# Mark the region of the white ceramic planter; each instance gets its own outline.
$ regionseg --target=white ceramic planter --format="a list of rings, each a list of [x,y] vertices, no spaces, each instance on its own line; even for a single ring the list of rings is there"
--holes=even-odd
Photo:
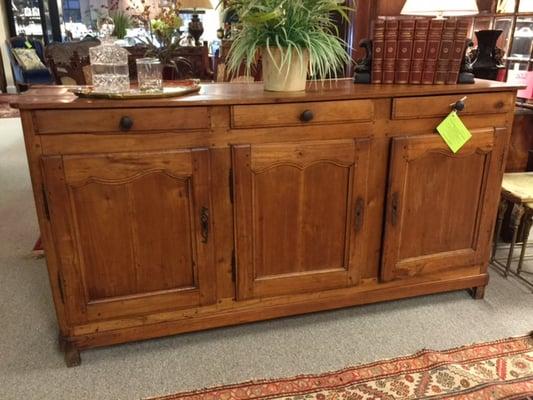
[[[270,48],[270,52],[265,49],[262,52],[262,62],[264,86],[266,91],[304,91],[306,88],[306,83],[309,61],[308,50],[302,52],[303,57],[300,57],[297,51],[293,49],[292,60],[290,64],[281,64],[282,58],[281,51],[277,48]]]

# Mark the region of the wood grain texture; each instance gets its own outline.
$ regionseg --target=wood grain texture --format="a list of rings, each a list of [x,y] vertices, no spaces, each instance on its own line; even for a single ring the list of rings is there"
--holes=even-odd
[[[493,166],[500,164],[500,158],[494,155],[494,130],[474,131],[472,139],[457,153],[453,154],[438,135],[395,138],[392,145],[391,163],[382,270],[382,279],[386,281],[447,268],[483,263],[489,242],[479,242],[479,231],[487,224],[492,225],[493,214],[485,210],[485,199],[495,195],[488,191],[491,182],[500,178]]]
[[[353,100],[349,101],[319,102],[311,104],[302,103],[288,104],[264,105],[237,106],[232,107],[232,128],[248,128],[255,127],[292,126],[335,123],[362,121],[372,121],[374,116],[374,105],[372,101],[368,100]],[[313,119],[308,122],[301,121],[301,115],[307,111],[313,112]]]
[[[367,304],[435,293],[486,286],[488,282],[488,275],[474,273],[480,270],[480,265],[469,268],[457,270],[448,275],[428,276],[423,279],[412,279],[401,283],[393,282],[386,284],[380,283],[378,291],[376,282],[368,282],[364,285],[310,294],[288,296],[240,302],[238,307],[234,307],[235,303],[222,305],[215,308],[206,307],[194,312],[175,312],[152,314],[142,324],[137,320],[111,320],[78,327],[73,338],[77,346],[82,349],[119,343],[127,341],[152,338],[169,335],[276,318],[284,316],[308,313],[329,309],[335,309],[362,304]]]
[[[46,191],[44,179],[41,170],[41,163],[42,147],[38,136],[35,135],[35,127],[33,121],[32,114],[27,111],[21,111],[21,121],[24,134],[24,138],[32,188],[43,248],[49,249],[45,253],[49,281],[59,329],[59,335],[65,337],[71,334],[71,330],[72,324],[69,319],[69,312],[65,306],[64,298],[61,286],[61,271],[59,267],[59,261],[57,257],[57,253],[53,250],[54,246],[48,207],[46,201]]]
[[[382,16],[399,16],[402,8],[406,0],[377,0],[375,5],[377,9],[377,15]]]
[[[436,96],[428,98],[407,98],[395,99],[393,102],[392,119],[411,119],[433,117],[443,117],[450,113],[454,104],[462,98],[455,95],[449,96]],[[489,97],[475,94],[466,97],[464,110],[459,115],[485,114],[496,113],[507,113],[514,108],[514,99],[503,92],[502,94],[495,94]]]
[[[210,208],[210,172],[209,153],[206,149],[151,153],[126,153],[85,156],[43,157],[42,163],[48,189],[47,193],[52,225],[55,229],[56,245],[62,260],[64,287],[68,304],[76,313],[77,321],[128,314],[140,311],[139,307],[146,311],[168,307],[189,307],[215,302],[212,266],[213,242],[202,243],[199,214],[202,207]]]
[[[237,255],[238,277],[237,298],[243,299],[309,291],[352,285],[359,283],[361,265],[365,259],[363,241],[359,241],[358,234],[364,231],[364,209],[367,199],[368,160],[369,140],[352,140],[239,146],[233,149],[235,174]]]
[[[476,85],[409,86],[381,85],[354,86],[340,81],[336,87],[316,87],[305,93],[281,95],[263,92],[260,85],[208,85],[200,95],[185,99],[127,102],[74,100],[59,89],[39,89],[19,99],[32,182],[61,337],[69,346],[69,360],[76,360],[79,349],[282,316],[471,287],[481,293],[488,280],[486,272],[494,221],[513,117],[514,86],[479,81]],[[461,117],[474,136],[455,156],[434,131],[453,102],[467,94],[467,111]],[[135,112],[134,131],[122,132],[115,126],[126,110]],[[309,123],[299,122],[299,112],[310,109],[316,118]],[[87,127],[79,128],[79,115],[84,115]],[[93,122],[101,112],[108,120]],[[55,122],[50,116],[62,114]]]
[[[37,111],[35,115],[38,133],[43,134],[73,133],[82,132],[92,133],[105,132],[124,133],[119,124],[122,118],[127,117],[131,119],[134,125],[127,132],[148,131],[166,131],[179,130],[206,129],[211,125],[207,107],[195,107],[190,109],[172,108],[155,108],[144,110],[128,108],[101,110],[88,110],[78,111],[75,120],[61,111],[47,110]]]
[[[10,103],[12,107],[26,109],[101,109],[127,107],[125,108],[203,106],[257,104],[269,104],[322,101],[405,97],[412,96],[451,95],[496,92],[512,92],[522,87],[501,82],[477,79],[475,84],[440,85],[381,85],[353,84],[352,79],[341,79],[337,81],[309,82],[306,91],[298,92],[284,92],[280,93],[264,91],[262,83],[235,83],[230,85],[226,83],[202,84],[200,94],[170,99],[128,100],[113,100],[109,104],[110,100],[80,99],[68,91],[70,87],[62,86],[36,86]]]

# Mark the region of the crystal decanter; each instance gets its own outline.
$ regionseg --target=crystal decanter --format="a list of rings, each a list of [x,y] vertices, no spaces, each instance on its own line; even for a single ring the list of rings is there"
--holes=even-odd
[[[114,43],[107,33],[108,29],[103,29],[105,38],[102,41],[101,45],[93,47],[89,49],[90,60],[92,75],[92,81],[95,92],[108,93],[121,93],[129,91],[130,87],[128,60],[128,51]]]

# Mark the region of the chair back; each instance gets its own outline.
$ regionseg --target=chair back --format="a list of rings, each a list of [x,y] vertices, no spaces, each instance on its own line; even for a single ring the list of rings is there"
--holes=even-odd
[[[199,79],[205,81],[210,81],[214,79],[214,74],[210,65],[209,50],[206,42],[201,46],[178,46],[172,53],[172,62],[176,68],[166,65],[163,74],[165,80]],[[147,52],[149,52],[149,47],[145,45],[137,45],[135,46],[126,48],[130,54],[129,59],[130,75],[130,79],[134,80],[137,76],[136,67],[136,59],[146,57]]]
[[[210,64],[208,44],[206,42],[201,46],[181,46],[176,49],[174,56],[174,61],[177,67],[176,79],[185,79],[194,78],[204,80],[214,80],[214,74]]]
[[[95,38],[89,37],[79,41],[61,43],[57,42],[52,43],[46,47],[45,54],[46,60],[52,71],[56,84],[65,85],[71,84],[82,85],[91,84],[86,73],[90,64],[89,53],[89,49],[100,44],[100,41]]]
[[[234,71],[233,73],[229,73],[227,66],[227,59],[232,44],[232,40],[223,40],[220,48],[219,55],[216,61],[216,82],[223,82],[262,81],[262,61],[260,56],[256,56],[256,62],[253,64],[249,76],[247,73],[246,68],[244,63],[239,67],[238,71]]]

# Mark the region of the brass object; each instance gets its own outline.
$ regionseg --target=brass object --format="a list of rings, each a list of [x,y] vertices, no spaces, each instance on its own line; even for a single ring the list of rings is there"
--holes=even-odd
[[[202,87],[198,84],[195,85],[187,86],[167,87],[163,88],[163,91],[159,92],[142,92],[137,89],[132,89],[129,91],[122,93],[106,93],[96,92],[90,87],[80,87],[68,90],[81,98],[119,99],[121,100],[132,99],[166,98],[177,97],[199,92]]]

